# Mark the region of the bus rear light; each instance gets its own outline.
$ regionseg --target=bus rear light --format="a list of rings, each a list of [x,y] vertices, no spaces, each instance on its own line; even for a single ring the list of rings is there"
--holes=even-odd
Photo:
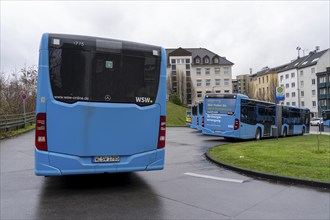
[[[234,128],[234,130],[238,130],[239,128],[239,119],[235,119]]]
[[[160,120],[159,133],[158,144],[157,148],[160,149],[165,147],[166,135],[166,116],[160,116]]]
[[[35,141],[35,145],[38,150],[48,151],[47,150],[47,146],[46,129],[46,113],[38,113],[36,117],[36,124]]]

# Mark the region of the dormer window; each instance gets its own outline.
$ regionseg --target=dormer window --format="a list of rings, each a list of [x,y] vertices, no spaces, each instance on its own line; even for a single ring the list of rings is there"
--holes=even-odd
[[[215,57],[217,58],[214,58],[214,63],[219,63],[219,58]]]
[[[198,56],[195,60],[196,65],[197,64],[200,64],[200,58]]]
[[[208,57],[205,57],[204,59],[204,63],[206,64],[210,64],[208,63],[210,62]]]

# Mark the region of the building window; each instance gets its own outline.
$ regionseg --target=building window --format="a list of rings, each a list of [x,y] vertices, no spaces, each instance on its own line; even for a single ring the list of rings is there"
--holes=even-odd
[[[301,101],[301,107],[304,107],[305,105],[304,101]]]
[[[321,95],[325,95],[327,91],[327,89],[325,88],[321,88],[323,89],[319,89],[319,94]]]
[[[300,81],[300,85],[303,89],[304,85],[304,81]]]
[[[172,65],[172,71],[175,71],[176,69],[176,65]]]
[[[290,102],[286,102],[286,105],[289,106],[290,104]]]
[[[189,70],[190,68],[190,64],[188,64],[190,63],[186,64],[186,69]]]
[[[326,76],[323,76],[319,77],[319,83],[325,83],[326,81]]]
[[[290,96],[290,94],[288,93],[286,93],[286,98],[289,98]]]
[[[289,83],[286,83],[286,88],[289,88]]]
[[[301,91],[301,97],[304,97],[304,91]]]
[[[281,75],[280,77],[280,81],[282,84],[283,79],[283,75]]]
[[[224,79],[224,86],[229,86],[229,79]]]
[[[210,75],[210,68],[206,68],[205,71],[205,75]]]
[[[202,85],[202,80],[200,79],[199,78],[196,82],[197,87],[201,87]]]
[[[285,78],[288,79],[289,79],[289,74],[286,74]]]
[[[219,63],[219,59],[218,58],[214,58],[214,63]]]
[[[202,91],[197,91],[197,98],[201,98],[202,96]]]
[[[206,79],[205,83],[206,82],[205,86],[206,84],[207,87],[211,85],[211,80],[210,79]]]
[[[316,101],[312,101],[312,106],[315,107],[316,107]]]
[[[204,60],[204,63],[208,64],[209,62],[209,58],[207,56]]]
[[[200,58],[196,58],[195,60],[196,64],[200,64]]]
[[[316,94],[316,90],[312,90],[312,96],[315,96]]]
[[[264,83],[264,77],[262,77],[262,83]]]
[[[196,75],[201,75],[201,68],[196,68]]]
[[[214,92],[218,93],[221,93],[221,90],[217,90]]]
[[[315,74],[315,68],[313,68],[315,67],[311,68],[311,73],[314,74]]]
[[[206,93],[207,94],[211,93],[211,91],[209,90],[207,90]]]
[[[291,84],[291,88],[294,88],[295,86],[295,82],[292,82]]]
[[[295,92],[292,92],[292,97],[295,97]]]
[[[225,90],[224,93],[229,93],[230,91],[229,90]]]
[[[190,59],[186,59],[186,63],[190,63]]]
[[[220,86],[221,80],[219,79],[215,79],[215,84],[216,86]]]
[[[303,76],[304,74],[302,69],[300,72],[300,76]]]
[[[174,64],[176,64],[176,59],[171,59],[171,63]]]
[[[315,85],[316,80],[314,79],[312,79],[312,85]]]
[[[296,102],[292,102],[292,106],[296,106]]]
[[[229,67],[224,67],[224,75],[227,76],[229,75]]]
[[[258,78],[259,82],[260,85],[260,78]]]
[[[268,84],[269,79],[268,75],[267,77],[266,75],[266,81]]]
[[[295,77],[295,73],[293,73],[295,72],[291,73],[291,78],[294,78]]]
[[[215,68],[215,73],[216,75],[220,74],[220,68]]]

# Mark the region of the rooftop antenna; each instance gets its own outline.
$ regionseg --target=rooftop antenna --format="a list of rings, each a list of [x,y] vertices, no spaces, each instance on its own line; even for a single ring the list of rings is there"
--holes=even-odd
[[[320,50],[320,46],[315,46],[315,52],[319,51]]]

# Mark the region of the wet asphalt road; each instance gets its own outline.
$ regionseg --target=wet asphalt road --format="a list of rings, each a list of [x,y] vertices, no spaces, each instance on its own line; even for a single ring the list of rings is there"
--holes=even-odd
[[[1,219],[330,219],[330,195],[328,191],[300,186],[293,186],[259,180],[222,169],[207,161],[203,155],[212,146],[226,143],[223,139],[205,136],[194,130],[187,128],[167,128],[166,166],[164,171],[141,172],[126,174],[112,174],[54,177],[38,177],[34,175],[34,131],[8,140],[1,141],[1,195]],[[235,180],[243,180],[243,183],[239,183],[189,176],[184,173],[191,173]]]

